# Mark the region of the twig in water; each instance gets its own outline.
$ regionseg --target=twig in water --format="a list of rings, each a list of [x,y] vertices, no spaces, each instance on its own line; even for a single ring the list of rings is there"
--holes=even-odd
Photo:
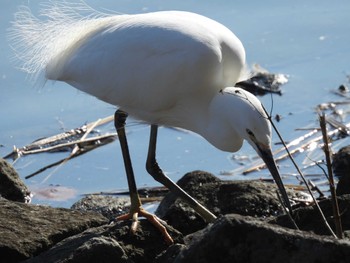
[[[79,140],[74,142],[69,143],[72,144],[78,144],[76,143],[82,144],[88,142],[92,142],[97,141],[102,142],[99,144],[95,144],[92,146],[82,148],[78,151],[72,156],[69,158],[71,159],[83,154],[84,154],[98,147],[114,141],[116,134],[113,133],[108,135],[100,136],[83,140]],[[67,159],[68,158],[64,158],[64,159],[58,161],[54,163],[48,165],[25,177],[25,179],[28,179],[48,169],[57,165],[59,165]]]
[[[48,165],[27,176],[25,176],[25,179],[28,179],[44,171],[57,165],[59,165],[67,159],[65,158],[53,163]],[[78,153],[71,157],[72,158],[74,158],[86,153],[93,149],[94,148],[91,148],[83,151],[79,151]]]
[[[69,156],[66,158],[61,162],[58,165],[54,170],[49,173],[43,181],[44,182],[46,181],[56,172],[72,158],[78,153],[81,151],[81,146],[80,148],[79,144],[75,144],[75,145]],[[100,125],[101,119],[99,119],[93,123],[89,124],[87,127],[87,129],[81,138],[81,139],[83,142],[86,138],[92,131],[96,126]]]
[[[308,181],[309,185],[312,187],[311,190],[314,190],[318,192],[320,196],[320,197],[324,197],[324,194],[320,189],[313,181],[309,180]]]
[[[33,154],[44,152],[59,151],[66,150],[66,148],[70,147],[75,144],[68,141],[72,140],[79,141],[78,144],[81,141],[76,138],[81,138],[86,132],[86,131],[90,130],[92,126],[99,126],[107,123],[112,121],[114,117],[113,115],[100,119],[97,125],[95,121],[87,124],[75,129],[52,136],[45,138],[37,140],[21,148],[14,147],[14,150],[3,158],[5,159],[9,158],[13,158],[14,162],[22,156],[24,155]],[[87,142],[90,139],[86,139]],[[82,142],[85,140],[81,140]]]
[[[57,144],[57,145],[41,149],[29,150],[25,150],[20,154],[25,155],[34,154],[47,152],[58,151],[63,148],[71,147],[77,144],[83,145],[86,144],[92,143],[98,141],[102,141],[107,140],[110,138],[117,137],[117,133],[115,132],[116,133],[111,133],[109,134],[96,136],[84,139],[84,140],[81,139],[72,141],[70,142]]]

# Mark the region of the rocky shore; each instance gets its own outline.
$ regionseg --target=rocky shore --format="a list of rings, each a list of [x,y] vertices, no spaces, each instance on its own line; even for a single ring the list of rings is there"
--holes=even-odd
[[[313,206],[298,207],[294,213],[294,218],[300,230],[295,230],[281,207],[276,195],[276,188],[274,184],[260,181],[222,181],[210,174],[200,171],[188,173],[177,183],[219,217],[213,224],[206,224],[192,209],[169,193],[163,199],[156,214],[166,222],[166,227],[176,243],[170,246],[166,245],[160,233],[147,221],[141,219],[138,231],[132,236],[129,231],[130,221],[111,222],[110,219],[122,211],[129,204],[126,199],[114,197],[88,196],[78,202],[70,209],[57,208],[28,204],[28,190],[11,166],[1,159],[0,164],[0,246],[1,262],[136,262],[311,262],[350,262],[350,242],[347,237],[350,226],[350,196],[345,194],[338,198],[345,237],[341,240],[331,237]],[[334,230],[331,202],[326,199],[319,203],[330,225]],[[297,198],[298,192],[288,189],[289,196]]]

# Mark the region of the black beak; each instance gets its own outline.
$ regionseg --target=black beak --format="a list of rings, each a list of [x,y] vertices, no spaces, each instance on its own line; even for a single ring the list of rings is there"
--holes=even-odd
[[[270,147],[266,146],[256,143],[257,148],[259,152],[260,157],[262,158],[269,170],[274,180],[277,185],[282,196],[282,197],[284,204],[288,209],[291,214],[292,210],[290,202],[286,191],[280,175],[275,163]]]

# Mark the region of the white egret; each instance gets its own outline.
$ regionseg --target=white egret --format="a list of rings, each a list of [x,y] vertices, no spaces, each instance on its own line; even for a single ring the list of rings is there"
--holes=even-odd
[[[245,77],[245,50],[240,40],[225,26],[204,16],[188,12],[168,11],[131,15],[110,15],[96,14],[85,17],[78,15],[82,5],[65,6],[56,2],[52,2],[40,14],[49,18],[40,20],[32,15],[29,9],[23,7],[17,12],[10,32],[17,57],[23,62],[22,69],[33,74],[43,73],[46,79],[63,81],[80,90],[119,107],[115,115],[115,122],[121,146],[128,180],[131,199],[131,213],[121,218],[133,218],[132,230],[136,229],[138,215],[148,217],[157,227],[164,228],[154,216],[149,214],[142,209],[137,191],[125,134],[125,121],[128,114],[151,125],[150,141],[146,167],[148,172],[157,180],[186,201],[208,222],[212,222],[216,217],[186,193],[165,175],[156,162],[156,142],[158,125],[179,127],[198,133],[218,149],[229,152],[236,152],[241,148],[243,140],[247,140],[265,162],[279,188],[286,206],[290,209],[290,203],[271,152],[271,126],[262,105],[257,98],[245,90],[233,86]],[[163,228],[163,233],[171,240]]]

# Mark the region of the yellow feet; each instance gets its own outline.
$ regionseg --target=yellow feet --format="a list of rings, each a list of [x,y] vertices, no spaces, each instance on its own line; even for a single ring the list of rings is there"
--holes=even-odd
[[[167,231],[167,230],[161,222],[161,219],[160,219],[155,215],[148,212],[141,207],[138,207],[135,212],[134,210],[132,213],[132,208],[129,214],[122,215],[116,218],[118,220],[125,220],[132,219],[131,229],[131,233],[135,233],[138,227],[139,222],[138,217],[140,216],[144,217],[158,229],[162,234],[166,243],[169,245],[173,244],[174,242],[172,238]]]

